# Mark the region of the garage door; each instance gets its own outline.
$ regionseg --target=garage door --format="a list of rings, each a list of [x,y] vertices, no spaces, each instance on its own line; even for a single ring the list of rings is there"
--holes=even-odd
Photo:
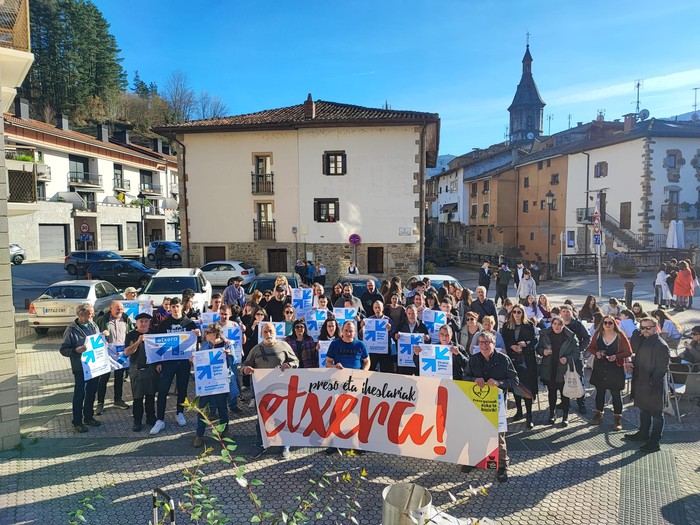
[[[101,225],[100,228],[101,237],[100,244],[100,249],[105,250],[119,250],[119,225]]]
[[[66,242],[66,229],[64,225],[39,225],[40,257],[42,258],[57,257],[64,257],[66,254],[65,250]]]
[[[126,249],[135,249],[140,248],[139,241],[139,223],[131,222],[126,222]]]

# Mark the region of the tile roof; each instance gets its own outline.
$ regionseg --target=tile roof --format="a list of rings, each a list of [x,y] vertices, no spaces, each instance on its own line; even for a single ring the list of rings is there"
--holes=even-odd
[[[172,126],[165,126],[154,128],[155,132],[164,131],[177,131],[198,130],[207,131],[213,128],[225,128],[286,127],[305,126],[314,127],[332,124],[370,124],[374,123],[389,124],[394,123],[399,124],[403,122],[414,123],[427,120],[432,121],[439,121],[439,114],[433,113],[375,108],[317,100],[315,104],[315,116],[311,118],[306,118],[305,103],[297,105],[240,115],[218,118],[191,121]]]

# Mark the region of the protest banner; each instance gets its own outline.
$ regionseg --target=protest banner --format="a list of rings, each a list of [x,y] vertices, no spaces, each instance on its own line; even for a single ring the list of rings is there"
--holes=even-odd
[[[81,360],[83,369],[84,377],[86,381],[105,374],[111,372],[111,367],[108,355],[107,346],[103,334],[95,334],[86,337],[85,342],[86,349],[81,355]]]
[[[413,356],[414,356],[413,348],[424,343],[424,338],[422,333],[399,333],[398,348],[398,366],[407,367],[415,367]]]
[[[124,308],[124,313],[130,318],[132,322],[135,322],[135,318],[138,314],[142,313],[146,313],[153,316],[153,304],[150,300],[148,301],[122,301]]]
[[[228,370],[225,351],[221,348],[214,348],[216,349],[201,350],[194,353],[193,359],[195,383],[195,396],[200,396],[220,394],[229,392],[229,381]]]
[[[428,345],[420,344],[421,352],[419,358],[419,374],[424,377],[436,377],[446,379],[452,379],[452,354],[449,346],[443,345]]]
[[[108,358],[110,363],[111,370],[116,370],[125,369],[129,367],[129,357],[125,353],[125,345],[116,345],[107,343]]]
[[[328,310],[312,310],[306,314],[305,319],[307,327],[307,334],[315,340],[318,340],[319,334],[322,327],[327,318]]]
[[[172,360],[176,360],[189,359],[195,350],[197,342],[197,335],[193,332],[180,332],[182,333],[159,334],[144,334],[144,345],[148,364]]]
[[[277,339],[283,339],[285,336],[285,330],[286,326],[285,322],[272,322],[274,326]],[[258,327],[258,344],[260,344],[263,339],[261,327]],[[266,321],[266,323],[271,323],[267,321]]]
[[[333,313],[335,316],[339,326],[342,329],[343,324],[348,320],[356,322],[357,309],[353,308],[333,308]]]
[[[324,368],[326,367],[326,358],[331,341],[332,340],[318,341],[319,347],[318,353],[319,357],[319,367]]]
[[[339,447],[436,460],[485,468],[496,468],[498,459],[498,389],[487,385],[480,389],[475,383],[347,369],[294,369],[282,371],[275,369],[259,369],[252,377],[264,446]]]
[[[223,336],[231,342],[233,346],[234,363],[242,363],[242,351],[243,353],[242,337],[243,333],[241,327],[236,323],[229,322],[234,326],[228,326],[224,327],[224,331]]]
[[[433,344],[439,343],[439,339],[438,334],[440,327],[447,323],[447,318],[445,312],[427,309],[425,309],[422,314],[422,320],[427,328]]]
[[[366,318],[364,321],[363,336],[363,340],[369,352],[379,354],[387,354],[389,350],[389,333],[388,328],[389,323],[384,319]]]
[[[199,323],[199,327],[202,333],[203,333],[207,326],[214,323],[218,322],[220,319],[220,314],[217,312],[203,312],[200,316]]]
[[[297,319],[302,318],[312,309],[313,290],[310,288],[292,288],[292,303]]]

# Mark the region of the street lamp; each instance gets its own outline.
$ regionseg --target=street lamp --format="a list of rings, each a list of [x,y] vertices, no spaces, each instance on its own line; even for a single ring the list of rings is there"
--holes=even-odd
[[[547,246],[547,277],[548,281],[551,280],[551,214],[553,201],[554,197],[554,193],[550,190],[546,193],[546,201],[548,209]]]
[[[141,212],[141,219],[142,253],[141,262],[145,265],[146,258],[145,253],[146,238],[145,225],[145,214],[144,207],[145,195],[142,193],[140,191],[137,197]]]

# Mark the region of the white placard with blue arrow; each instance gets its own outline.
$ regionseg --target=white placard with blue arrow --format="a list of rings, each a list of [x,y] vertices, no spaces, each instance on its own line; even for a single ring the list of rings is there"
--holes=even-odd
[[[242,330],[240,326],[236,323],[229,322],[233,325],[224,327],[223,336],[230,341],[231,341],[235,358],[234,363],[242,363],[242,353],[243,349],[242,342]]]
[[[447,318],[445,312],[427,309],[425,309],[422,314],[422,320],[426,326],[430,335],[431,341],[433,343],[439,343],[438,333],[440,328],[447,323]]]
[[[334,308],[333,313],[337,320],[338,324],[341,329],[346,321],[356,321],[357,312],[357,308]]]
[[[292,291],[292,304],[298,319],[303,317],[312,307],[312,298],[313,290],[310,288],[294,288]]]
[[[319,346],[318,354],[319,356],[319,368],[326,368],[326,358],[330,344],[331,344],[332,340],[327,340],[318,342]]]
[[[364,321],[363,336],[363,340],[369,352],[379,354],[387,354],[389,349],[388,347],[389,335],[388,327],[389,323],[385,319],[367,318]]]
[[[420,367],[419,375],[423,377],[436,377],[444,379],[452,379],[452,356],[449,345],[420,345],[421,350],[419,363]]]
[[[195,394],[197,397],[202,396],[220,394],[229,392],[229,385],[228,368],[226,362],[226,356],[223,348],[214,348],[216,349],[202,350],[195,352],[193,359],[195,383]]]
[[[314,340],[318,340],[319,334],[322,327],[327,318],[328,310],[312,310],[306,314],[305,319],[307,330],[308,335],[314,339]]]
[[[132,322],[135,322],[135,318],[138,314],[142,313],[153,314],[153,305],[152,301],[122,301],[124,308],[124,313],[130,318]]]
[[[84,375],[84,380],[89,380],[110,372],[112,370],[108,354],[107,346],[103,334],[95,334],[86,337],[85,344],[86,349],[81,355],[81,359]]]
[[[271,322],[274,326],[277,339],[283,339],[285,336],[285,332],[286,322]],[[262,343],[263,337],[261,326],[258,326],[258,344]],[[268,320],[266,323],[270,323]]]
[[[200,317],[199,321],[200,329],[203,333],[207,326],[214,323],[218,322],[220,319],[220,314],[217,312],[203,312]]]
[[[116,345],[108,343],[107,348],[108,352],[108,356],[112,370],[117,370],[124,369],[129,367],[129,357],[125,353],[125,345]]]
[[[420,333],[399,333],[397,362],[398,366],[407,367],[415,367],[413,356],[414,356],[414,347],[424,344],[424,334]]]
[[[182,333],[159,334],[144,334],[144,345],[148,364],[164,361],[189,359],[195,351],[198,339],[196,333],[192,332],[180,332]]]

